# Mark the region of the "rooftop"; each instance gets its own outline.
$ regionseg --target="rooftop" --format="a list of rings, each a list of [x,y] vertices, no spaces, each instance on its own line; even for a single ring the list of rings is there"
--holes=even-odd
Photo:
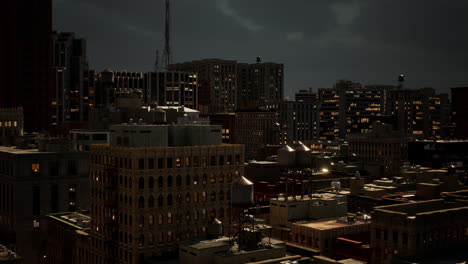
[[[346,221],[346,217],[342,218],[325,220],[321,221],[307,222],[302,223],[298,222],[293,224],[295,225],[302,226],[319,230],[328,230],[345,227],[369,224],[371,222],[369,221],[358,219],[355,220],[357,221]]]
[[[32,149],[22,149],[18,148],[15,146],[10,147],[4,146],[0,146],[0,152],[4,152],[6,153],[22,155],[27,154],[33,154],[48,153],[52,153],[50,152],[44,152],[40,151],[36,148]]]
[[[72,227],[73,228],[81,230],[90,228],[90,216],[75,212],[64,212],[66,213],[62,213],[50,214],[49,217],[50,218],[56,221],[63,223]]]
[[[20,256],[19,256],[14,252],[5,247],[4,245],[0,244],[0,261],[2,264],[4,260],[5,262],[11,260],[20,259]]]

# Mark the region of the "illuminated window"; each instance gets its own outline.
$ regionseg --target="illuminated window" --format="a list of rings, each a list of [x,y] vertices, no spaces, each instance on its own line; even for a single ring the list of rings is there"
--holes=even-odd
[[[32,163],[32,172],[35,173],[39,173],[40,171],[40,167],[39,163]]]

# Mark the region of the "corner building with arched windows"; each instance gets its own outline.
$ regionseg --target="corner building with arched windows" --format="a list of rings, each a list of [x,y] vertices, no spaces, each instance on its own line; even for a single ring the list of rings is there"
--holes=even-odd
[[[124,124],[111,127],[110,144],[100,145],[91,145],[90,150],[91,199],[91,239],[89,247],[92,258],[91,263],[139,263],[143,260],[158,259],[177,250],[177,243],[187,239],[205,236],[208,223],[213,216],[228,224],[230,215],[230,182],[244,172],[244,145],[222,144],[221,126],[192,124],[186,125],[162,125]]]

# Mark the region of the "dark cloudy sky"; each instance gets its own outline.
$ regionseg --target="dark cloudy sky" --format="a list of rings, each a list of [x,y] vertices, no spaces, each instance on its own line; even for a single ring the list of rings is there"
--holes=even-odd
[[[404,73],[407,77],[407,86],[414,88],[428,86],[444,90],[449,86],[468,85],[468,0],[341,0],[172,0],[172,37],[175,62],[207,58],[233,59],[244,62],[254,62],[257,55],[265,61],[285,63],[285,84],[286,96],[291,96],[295,90],[306,88],[331,87],[336,80],[344,78],[367,84],[395,84],[397,74]],[[100,70],[107,68],[132,71],[148,71],[153,69],[155,49],[163,49],[164,0],[54,0],[54,26],[56,30],[74,32],[87,39],[91,67]]]

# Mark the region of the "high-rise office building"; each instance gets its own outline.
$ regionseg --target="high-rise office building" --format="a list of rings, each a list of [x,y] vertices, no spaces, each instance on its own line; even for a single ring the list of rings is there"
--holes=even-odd
[[[251,64],[243,63],[239,63],[237,67],[237,108],[243,108],[252,104],[253,103],[259,106],[264,106],[274,102],[278,102],[283,100],[284,88],[284,65],[282,64],[268,62],[264,63],[258,58],[256,63]]]
[[[273,102],[277,102],[283,100],[284,86],[284,65],[282,64],[268,62],[262,63],[258,57],[257,62],[252,64],[242,63],[232,60],[207,59],[170,65],[170,70],[175,71],[181,71],[197,73],[200,86],[198,93],[200,108],[207,107],[208,112],[215,113],[233,112],[238,109],[243,109],[247,106],[264,106]]]
[[[341,80],[336,83],[335,88],[319,89],[320,129],[319,135],[320,139],[331,140],[341,138],[345,138],[347,134],[359,133],[367,133],[374,121],[385,120],[386,108],[386,100],[388,92],[394,86],[380,85],[364,85],[345,80]]]
[[[264,159],[263,151],[270,145],[279,145],[279,125],[277,122],[277,114],[275,110],[240,110],[235,112],[235,122],[234,139],[236,143],[245,145],[245,154],[248,159]]]
[[[174,64],[169,66],[169,71],[179,71],[196,73],[198,77],[198,80],[203,87],[200,87],[200,91],[204,93],[204,97],[210,99],[208,100],[200,101],[200,105],[203,102],[209,104],[203,106],[208,107],[208,111],[212,113],[223,112],[233,112],[236,108],[237,95],[236,92],[237,81],[236,77],[237,73],[237,61],[214,59],[205,59],[196,61]]]
[[[54,94],[52,79],[52,0],[26,0],[24,1],[5,1],[0,9],[0,34],[3,38],[0,42],[0,107],[23,107],[26,133],[47,129],[51,122],[52,110],[52,102]]]
[[[76,38],[74,33],[68,32],[54,32],[53,36],[54,46],[53,54],[54,70],[54,83],[55,95],[52,103],[54,111],[52,117],[54,123],[60,124],[74,122],[86,122],[88,119],[89,105],[88,99],[90,95],[88,90],[84,84],[83,80],[88,69],[88,62],[86,54],[86,42],[84,39]]]
[[[283,101],[278,103],[277,104],[278,122],[280,126],[280,137],[279,139],[281,144],[292,144],[305,141],[318,140],[318,114],[317,103],[298,101]]]
[[[230,184],[233,179],[243,174],[244,146],[221,144],[221,127],[209,125],[116,125],[111,128],[110,144],[90,146],[91,195],[91,232],[94,257],[90,263],[138,263],[151,259],[156,259],[177,250],[177,243],[186,239],[205,236],[210,219],[215,217],[222,220],[229,219],[230,197]]]
[[[417,138],[434,139],[439,139],[445,137],[443,127],[449,124],[450,108],[450,104],[448,94],[437,94],[434,88],[423,88],[419,89],[406,89],[392,90],[388,93],[387,104],[387,113],[396,117],[396,128],[409,136]],[[404,110],[399,114],[398,110],[400,101],[404,106]]]
[[[156,104],[159,106],[185,106],[196,110],[198,104],[197,99],[198,99],[197,90],[198,86],[197,75],[193,73],[183,72],[149,72],[144,74],[144,78],[143,101],[148,105]]]
[[[88,153],[67,150],[66,143],[61,140],[46,141],[40,140],[39,149],[23,149],[11,147],[0,147],[0,238],[2,243],[15,249],[24,259],[24,264],[31,264],[42,263],[43,256],[47,254],[46,248],[48,231],[46,215],[55,212],[82,210],[89,210],[89,188],[88,165]]]

